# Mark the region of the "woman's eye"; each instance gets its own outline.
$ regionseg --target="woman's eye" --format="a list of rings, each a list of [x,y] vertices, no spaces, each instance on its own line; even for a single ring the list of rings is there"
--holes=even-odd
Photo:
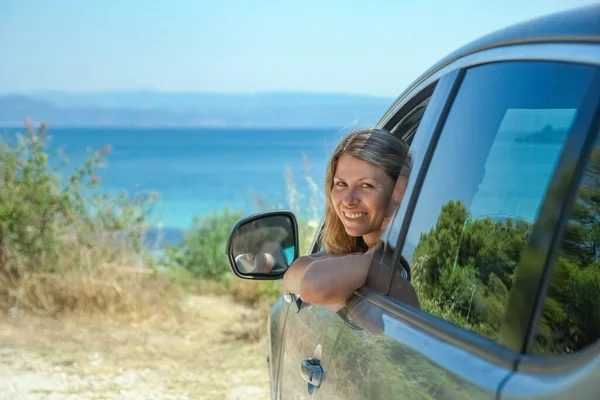
[[[363,183],[362,186],[364,188],[373,188],[373,186],[372,185],[367,183]]]
[[[341,181],[338,181],[336,184],[336,186],[346,186],[345,182]]]

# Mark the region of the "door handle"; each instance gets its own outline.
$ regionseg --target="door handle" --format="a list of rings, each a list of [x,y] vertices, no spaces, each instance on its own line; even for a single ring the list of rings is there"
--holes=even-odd
[[[283,296],[285,301],[288,303],[292,304],[295,311],[297,314],[301,309],[305,308],[309,308],[313,307],[309,304],[305,302],[296,294],[285,292],[284,292]]]
[[[308,393],[312,394],[316,388],[319,388],[322,382],[323,378],[323,370],[320,364],[320,361],[316,359],[308,359],[302,361],[301,365],[301,369],[300,373],[303,378],[308,384]]]
[[[301,307],[299,298],[298,298],[296,294],[285,292],[283,294],[285,302],[292,304],[293,307],[295,312],[297,313],[299,312]]]

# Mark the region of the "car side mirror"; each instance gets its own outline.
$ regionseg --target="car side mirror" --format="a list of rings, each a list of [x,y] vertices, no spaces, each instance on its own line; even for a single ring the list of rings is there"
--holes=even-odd
[[[291,264],[298,256],[299,251],[298,238],[298,227],[295,215],[290,211],[281,210],[265,212],[240,219],[233,227],[227,246],[227,252],[231,269],[234,274],[242,279],[274,280],[281,279]]]

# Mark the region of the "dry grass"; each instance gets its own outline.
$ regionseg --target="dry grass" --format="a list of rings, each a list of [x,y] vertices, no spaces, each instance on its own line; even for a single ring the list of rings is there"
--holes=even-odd
[[[0,308],[13,314],[27,313],[42,316],[60,317],[70,314],[105,314],[114,316],[119,315],[134,319],[138,319],[161,313],[180,313],[179,302],[182,297],[182,290],[171,283],[169,279],[146,268],[129,268],[106,265],[89,270],[70,270],[52,273],[44,273],[26,272],[16,280],[8,274],[2,274],[0,281]]]
[[[48,317],[62,319],[68,319],[73,317],[103,320],[135,321],[140,323],[157,324],[161,321],[174,319],[179,322],[188,318],[182,306],[190,296],[220,296],[226,300],[239,303],[251,311],[244,314],[226,329],[228,339],[256,343],[264,337],[270,308],[280,289],[279,282],[254,281],[233,279],[227,284],[215,281],[198,279],[185,270],[162,270],[144,267],[142,258],[128,248],[118,249],[109,257],[101,245],[92,250],[80,248],[79,253],[63,254],[61,270],[54,272],[31,272],[31,267],[16,274],[0,271],[0,311],[6,315]],[[102,261],[110,258],[115,260],[112,265]],[[115,263],[128,263],[132,267],[123,267]]]
[[[121,391],[135,391],[135,398],[175,398],[171,394],[201,398],[267,398],[265,388],[267,379],[263,336],[269,305],[273,297],[273,288],[264,283],[233,281],[231,285],[197,280],[185,271],[154,269],[140,240],[144,237],[146,203],[139,204],[126,196],[106,196],[89,204],[83,198],[84,188],[98,184],[94,170],[109,148],[94,153],[68,177],[58,178],[50,169],[44,142],[44,128],[37,132],[29,128],[15,149],[0,143],[0,266],[0,334],[0,396],[8,390],[15,397],[26,391],[36,398],[47,398],[47,394],[79,398],[130,398]],[[133,382],[120,389],[117,382],[130,376]],[[207,297],[207,293],[229,296]]]
[[[248,316],[250,317],[243,320],[234,332],[235,338],[251,342],[259,341],[265,335],[268,321],[269,312],[276,298],[281,291],[280,281],[257,281],[236,279],[230,283],[228,290],[229,293],[236,302],[249,305],[255,311]]]
[[[136,250],[131,243],[123,240],[119,242],[107,234],[97,238],[91,243],[82,243],[79,237],[62,238],[57,263],[61,268],[49,269],[44,265],[34,265],[31,259],[24,259],[15,251],[11,252],[7,246],[4,253],[11,256],[5,258],[4,268],[0,272],[0,310],[14,314],[23,313],[41,316],[59,317],[71,314],[105,314],[114,316],[118,315],[138,319],[162,312],[175,313],[179,312],[179,303],[182,297],[182,290],[170,276],[155,269],[146,267],[147,260],[143,251]]]
[[[88,269],[82,268],[50,273],[23,273],[17,280],[6,273],[2,274],[0,305],[4,311],[9,311],[0,324],[0,366],[0,377],[5,393],[19,394],[28,399],[57,398],[133,398],[266,399],[268,395],[265,332],[271,301],[264,298],[264,285],[269,283],[234,280],[229,287],[217,282],[195,280],[185,271],[156,271],[142,266],[122,267],[105,264]]]
[[[245,304],[253,305],[262,302],[272,303],[272,301],[281,291],[281,281],[265,281],[255,280],[233,279],[227,287],[227,291],[235,300]]]
[[[255,310],[232,301],[226,297],[200,296],[190,295],[181,304],[184,318],[168,317],[135,321],[123,321],[97,316],[82,315],[53,319],[37,317],[4,319],[0,324],[0,380],[3,384],[2,394],[16,394],[16,398],[39,399],[51,397],[56,399],[79,398],[99,398],[172,399],[176,398],[221,399],[268,399],[268,379],[264,339],[250,343],[237,335],[236,327],[254,318]]]

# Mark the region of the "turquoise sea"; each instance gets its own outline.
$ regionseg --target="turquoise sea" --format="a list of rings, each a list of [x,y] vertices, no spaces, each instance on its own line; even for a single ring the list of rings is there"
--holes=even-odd
[[[104,192],[126,192],[131,196],[145,196],[155,191],[159,196],[152,210],[149,222],[170,242],[179,240],[182,230],[190,227],[194,216],[204,216],[224,208],[242,210],[247,214],[263,210],[268,202],[278,208],[289,208],[286,169],[288,178],[292,175],[297,191],[308,201],[310,190],[307,175],[321,188],[327,159],[344,132],[333,129],[235,129],[191,128],[187,129],[67,128],[48,128],[50,155],[60,147],[71,160],[71,166],[83,163],[88,149],[99,150],[109,144],[111,148],[105,166],[97,172]],[[3,128],[0,132],[5,141],[13,141],[16,133],[25,130]]]
[[[106,166],[98,171],[102,191],[116,194],[124,191],[131,197],[143,198],[152,193],[159,194],[148,220],[153,227],[147,242],[156,244],[157,240],[172,243],[182,240],[182,232],[191,226],[195,216],[201,217],[224,209],[239,210],[247,214],[275,208],[292,209],[311,219],[320,219],[324,205],[322,184],[327,160],[335,146],[348,131],[331,129],[161,129],[51,128],[47,131],[50,138],[49,153],[53,153],[60,147],[71,160],[71,165],[81,164],[86,158],[87,150],[99,150],[108,145],[112,148],[106,158]],[[416,227],[411,232],[426,232],[434,226],[440,209],[448,199],[460,200],[467,204],[474,218],[491,214],[518,216],[528,221],[534,221],[567,131],[561,129],[553,140],[517,140],[533,133],[501,131],[487,157],[484,176],[478,175],[480,169],[470,167],[471,157],[456,157],[460,152],[441,152],[436,159],[443,166],[428,173],[438,182],[447,182],[447,187],[426,185],[420,201],[427,212],[413,222]],[[3,140],[14,141],[19,129],[0,129]],[[449,167],[462,171],[460,178],[447,179],[453,175]],[[320,192],[315,205],[312,186]],[[408,240],[416,243],[420,238],[409,235]],[[289,201],[289,193],[294,195],[295,203]],[[288,189],[291,181],[294,189]]]

